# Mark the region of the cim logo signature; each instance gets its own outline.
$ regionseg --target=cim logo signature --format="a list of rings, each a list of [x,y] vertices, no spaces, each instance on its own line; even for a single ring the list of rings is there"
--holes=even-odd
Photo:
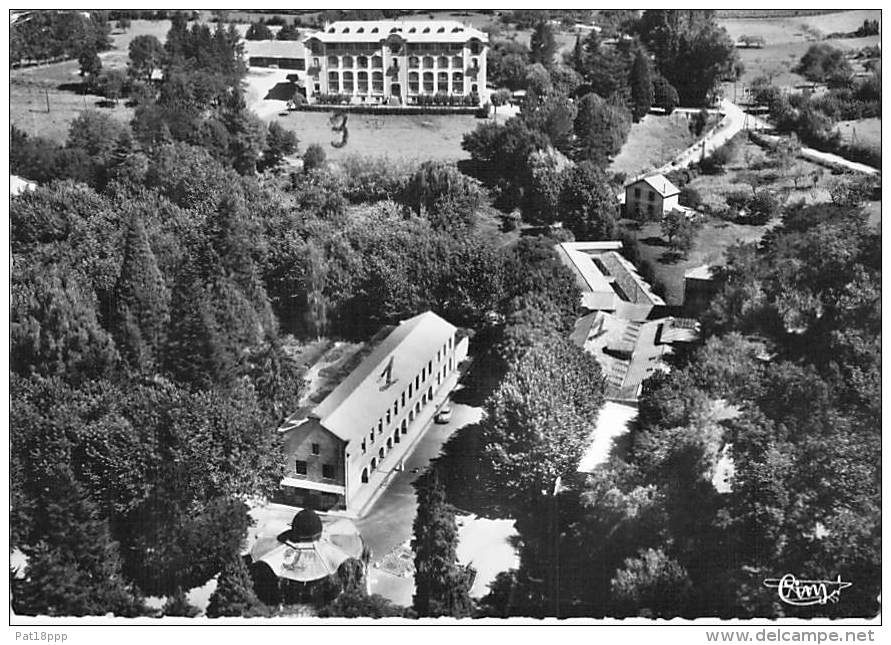
[[[792,574],[786,574],[781,578],[767,578],[762,582],[766,587],[775,588],[781,601],[790,605],[799,606],[824,605],[828,602],[838,603],[841,590],[853,586],[851,582],[842,581],[839,575],[835,581],[827,580],[799,580]]]

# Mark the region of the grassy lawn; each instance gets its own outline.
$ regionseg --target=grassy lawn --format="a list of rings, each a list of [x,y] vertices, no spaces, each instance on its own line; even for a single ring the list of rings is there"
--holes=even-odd
[[[133,109],[126,106],[123,100],[113,107],[104,107],[102,96],[81,93],[78,61],[72,60],[46,65],[10,70],[10,122],[30,134],[48,138],[63,144],[67,137],[70,124],[85,109],[96,109],[111,115],[123,122],[129,122],[133,116]],[[114,29],[111,35],[114,45],[112,50],[99,54],[104,68],[126,68],[130,41],[138,35],[147,34],[155,35],[163,43],[170,26],[170,21],[134,20],[130,29],[123,31]]]
[[[330,113],[312,112],[293,112],[278,118],[281,125],[296,132],[302,150],[312,143],[322,145],[329,159],[336,160],[352,154],[389,157],[395,159],[418,160],[432,159],[449,161],[467,158],[467,153],[461,149],[461,141],[464,134],[474,129],[480,121],[472,115],[391,115],[381,116],[362,114],[350,114],[348,122],[349,137],[347,145],[342,148],[332,147],[331,142],[340,140],[340,133],[331,131],[329,123]]]
[[[708,218],[704,223],[697,237],[694,248],[683,258],[676,260],[672,259],[667,243],[663,241],[660,224],[656,222],[645,223],[637,232],[642,257],[650,262],[655,271],[657,279],[666,286],[665,300],[669,306],[679,306],[683,304],[684,274],[687,270],[705,264],[719,264],[723,262],[725,249],[737,243],[757,241],[774,222],[763,226],[742,225],[728,222],[715,218]]]
[[[842,121],[837,123],[837,128],[846,144],[856,143],[862,145],[867,145],[874,150],[881,151],[881,119],[877,118],[869,118],[852,121]]]
[[[790,71],[812,43],[833,32],[852,32],[866,20],[881,20],[881,12],[877,10],[858,10],[854,11],[843,11],[811,16],[794,16],[786,15],[752,18],[723,18],[718,21],[735,40],[744,35],[761,35],[767,43],[762,49],[738,49],[739,55],[746,69],[741,81],[745,86],[758,76],[766,75],[773,76],[775,84],[786,87],[804,82],[804,78]],[[881,42],[879,36],[864,38],[842,39],[830,39],[825,41],[836,47],[847,50],[854,50]]]
[[[607,170],[612,173],[624,172],[629,178],[650,169],[656,168],[668,162],[677,154],[693,143],[694,139],[688,128],[688,120],[679,114],[669,116],[647,115],[639,122],[632,125],[628,138],[622,148]]]
[[[830,202],[829,187],[833,179],[832,173],[823,167],[798,159],[793,166],[781,168],[769,165],[770,157],[766,151],[748,140],[739,146],[725,173],[720,175],[700,175],[687,184],[699,192],[705,205],[712,211],[724,209],[726,196],[733,191],[750,191],[753,182],[778,193],[784,205],[800,201],[810,204]],[[723,262],[725,249],[738,242],[750,242],[759,240],[765,231],[779,222],[779,217],[762,226],[732,223],[717,217],[706,217],[693,248],[685,258],[674,259],[665,242],[658,222],[646,222],[636,232],[643,257],[651,263],[658,279],[666,285],[666,300],[669,305],[681,305],[683,301],[683,276],[685,271],[703,264],[714,264]],[[874,202],[867,205],[870,222],[880,223],[880,202]],[[796,188],[792,177],[796,174],[802,176]]]
[[[79,68],[76,61],[66,61],[49,65],[10,71],[9,99],[10,123],[33,136],[42,136],[60,143],[65,143],[71,122],[84,110],[95,109],[110,114],[123,122],[129,122],[133,115],[133,109],[125,106],[124,101],[120,101],[116,107],[100,107],[103,98],[92,94],[82,94],[79,89],[80,83]]]
[[[692,180],[689,185],[699,191],[704,203],[714,211],[724,206],[726,195],[737,190],[751,191],[752,184],[778,192],[783,202],[788,203],[803,201],[810,204],[830,201],[829,190],[833,176],[830,170],[798,158],[790,166],[780,167],[775,163],[771,164],[771,156],[765,149],[745,139],[736,149],[735,153],[724,174],[716,175],[701,175]],[[796,187],[794,177],[800,177]]]

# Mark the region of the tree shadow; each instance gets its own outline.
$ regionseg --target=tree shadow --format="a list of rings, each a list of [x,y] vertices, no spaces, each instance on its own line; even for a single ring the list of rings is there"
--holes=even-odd
[[[669,246],[668,242],[662,238],[657,236],[650,236],[646,238],[642,238],[638,240],[640,243],[645,244],[650,246],[665,247]]]
[[[430,468],[435,470],[445,489],[447,501],[461,513],[471,514],[490,519],[506,519],[510,515],[491,493],[492,488],[487,482],[487,472],[484,463],[481,459],[482,449],[479,424],[470,424],[456,431],[443,446],[439,456],[431,462]]]
[[[667,251],[659,256],[658,261],[663,264],[675,264],[681,260],[684,256],[683,254],[677,251]]]
[[[500,178],[499,174],[496,169],[492,165],[485,162],[473,159],[461,159],[456,164],[459,171],[464,174],[480,181],[487,186],[495,186],[498,182]]]
[[[633,440],[632,431],[618,436],[614,437],[612,446],[609,452],[610,459],[619,459],[623,461],[627,461],[633,445]]]
[[[86,94],[88,89],[86,83],[82,81],[78,82],[68,83],[63,83],[57,86],[56,90],[62,91],[71,92],[79,94]]]
[[[268,91],[263,100],[280,100],[287,101],[293,98],[296,87],[292,82],[279,82]]]

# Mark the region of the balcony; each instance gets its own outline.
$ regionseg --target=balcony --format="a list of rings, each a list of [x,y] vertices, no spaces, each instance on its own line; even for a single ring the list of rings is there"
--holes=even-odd
[[[387,70],[387,72],[386,72],[388,76],[396,76],[398,75],[400,71],[400,67],[397,65],[391,65]]]

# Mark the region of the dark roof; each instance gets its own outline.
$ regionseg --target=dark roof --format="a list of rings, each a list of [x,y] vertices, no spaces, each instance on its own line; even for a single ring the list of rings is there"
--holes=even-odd
[[[296,514],[292,521],[290,530],[283,533],[279,537],[280,541],[297,542],[310,542],[318,540],[321,536],[322,532],[322,522],[316,513],[312,510],[307,508],[302,510]]]

